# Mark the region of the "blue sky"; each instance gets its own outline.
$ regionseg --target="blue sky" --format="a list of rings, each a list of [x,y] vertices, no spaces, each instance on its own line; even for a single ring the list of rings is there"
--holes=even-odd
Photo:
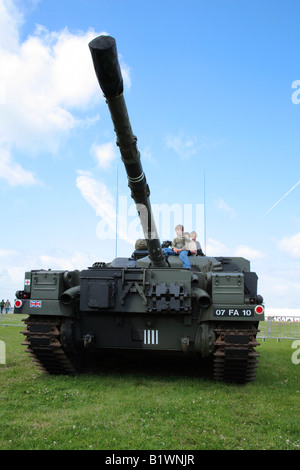
[[[139,235],[135,210],[127,186],[127,178],[115,144],[115,137],[107,108],[96,80],[87,43],[102,32],[115,37],[125,84],[125,98],[151,192],[151,201],[158,212],[157,223],[161,238],[172,238],[175,218],[185,218],[187,230],[197,229],[202,244],[209,256],[243,256],[250,260],[252,268],[259,275],[259,291],[264,296],[267,307],[300,308],[300,165],[299,161],[300,101],[300,5],[298,1],[178,0],[0,0],[0,191],[1,225],[0,266],[1,298],[13,300],[15,291],[23,287],[24,271],[34,269],[83,269],[97,261],[109,261],[116,256],[130,256],[133,248],[131,241]],[[167,225],[161,214],[162,207],[180,209]],[[118,241],[116,246],[114,234],[117,194],[119,208]],[[195,210],[204,210],[204,178],[206,223],[195,215]]]

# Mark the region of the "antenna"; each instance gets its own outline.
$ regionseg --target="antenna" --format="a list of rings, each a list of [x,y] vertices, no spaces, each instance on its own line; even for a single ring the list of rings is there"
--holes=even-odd
[[[118,243],[118,166],[117,164],[116,178],[116,182],[117,186],[116,191],[116,230],[115,228],[116,235],[115,252],[115,256],[117,259]]]
[[[206,255],[206,195],[205,178],[205,169],[204,172],[204,251]]]

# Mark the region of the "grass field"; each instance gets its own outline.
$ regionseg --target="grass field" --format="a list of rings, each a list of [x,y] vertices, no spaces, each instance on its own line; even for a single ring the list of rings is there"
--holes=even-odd
[[[2,326],[0,328],[0,339],[6,344],[6,364],[0,364],[0,449],[20,449],[147,450],[257,449],[299,449],[300,443],[299,375],[300,365],[293,364],[292,355],[295,351],[290,340],[277,341],[269,339],[259,345],[260,358],[256,382],[241,386],[214,382],[205,366],[202,370],[199,363],[184,360],[158,361],[136,359],[135,363],[116,359],[105,359],[101,370],[73,377],[44,375],[31,361],[21,345],[22,337],[19,326]],[[20,317],[11,315],[10,320],[20,325]]]
[[[300,321],[265,321],[260,323],[259,328],[260,332],[259,333],[259,337],[267,337],[283,339],[285,338],[294,339],[300,339]]]

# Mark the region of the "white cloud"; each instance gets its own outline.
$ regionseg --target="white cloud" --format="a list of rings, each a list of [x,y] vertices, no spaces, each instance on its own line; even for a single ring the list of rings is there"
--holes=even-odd
[[[283,239],[278,242],[278,246],[279,250],[284,251],[295,257],[300,257],[300,232],[292,236],[283,238]]]
[[[84,269],[95,261],[92,257],[80,252],[75,252],[69,257],[65,257],[49,255],[40,255],[39,258],[41,264],[41,268],[52,269],[57,269],[66,270],[70,271],[78,269]]]
[[[116,148],[114,143],[110,142],[98,145],[97,144],[93,144],[91,148],[91,152],[93,156],[96,160],[99,167],[104,168],[108,168],[111,164],[113,160],[117,157],[117,153]]]
[[[240,245],[235,248],[231,248],[226,246],[222,243],[220,241],[209,238],[207,242],[207,246],[206,253],[209,256],[220,256],[239,257],[243,257],[251,261],[260,259],[265,258],[266,255],[262,252],[254,248],[250,247],[246,245]]]
[[[17,163],[13,159],[9,151],[5,149],[0,147],[0,176],[7,181],[10,186],[29,186],[34,185],[38,183],[36,178],[33,173],[23,168]]]
[[[266,257],[264,253],[258,250],[253,248],[246,245],[241,245],[234,249],[234,256],[239,257],[243,257],[251,261],[263,258]]]
[[[127,89],[130,89],[131,85],[131,81],[130,74],[131,68],[125,63],[121,54],[118,54],[119,61],[124,85]]]
[[[287,270],[289,273],[288,283],[284,272],[282,272],[282,268],[275,267],[271,270],[267,264],[265,267],[257,271],[259,278],[259,291],[264,297],[266,306],[272,308],[279,306],[289,308],[300,308],[299,294],[300,290],[300,285],[299,276],[293,268]]]
[[[13,0],[0,0],[0,48],[5,47],[6,50],[15,50],[18,48],[19,38],[19,29],[23,21],[23,16],[14,4]]]
[[[206,255],[209,256],[229,256],[229,250],[225,245],[218,241],[211,238],[208,238],[206,246]]]
[[[166,146],[174,150],[181,159],[184,160],[188,159],[194,156],[200,157],[202,153],[203,149],[212,149],[224,144],[222,140],[209,141],[205,136],[198,137],[192,136],[187,135],[184,131],[180,130],[177,135],[171,134],[167,135],[166,140]]]
[[[234,218],[236,214],[235,213],[234,209],[229,206],[222,198],[219,198],[217,205],[218,209],[228,214],[230,218]]]
[[[4,143],[26,149],[42,149],[46,146],[51,150],[56,150],[60,137],[80,123],[70,109],[86,105],[95,97],[100,96],[87,45],[89,41],[95,36],[95,32],[89,31],[84,33],[72,34],[65,30],[59,33],[49,32],[42,28],[38,28],[33,35],[28,37],[19,47],[17,51],[7,52],[6,49],[0,48],[1,61],[0,80],[5,86],[5,102],[2,106],[3,120],[0,131],[0,144]]]
[[[0,130],[1,168],[0,177],[8,180],[7,174],[14,175],[14,185],[25,184],[29,185],[36,184],[36,177],[16,162],[15,149],[19,149],[30,154],[41,152],[57,152],[62,141],[74,128],[83,124],[93,122],[95,118],[90,116],[80,117],[78,111],[95,104],[95,101],[104,101],[95,74],[88,45],[89,41],[99,34],[92,30],[71,33],[67,28],[61,31],[49,31],[39,24],[33,33],[20,42],[19,31],[25,19],[13,0],[0,0],[0,58],[1,62],[0,75]],[[122,60],[122,68],[125,86],[130,87],[130,69]]]
[[[152,163],[153,164],[157,165],[157,162],[155,158],[154,158],[150,149],[148,146],[142,149],[141,148],[141,152],[142,160],[144,161],[146,160]]]
[[[166,139],[166,144],[168,148],[172,148],[182,159],[187,159],[198,152],[197,147],[198,144],[197,139],[186,135],[181,131],[180,131],[178,135],[168,135]]]

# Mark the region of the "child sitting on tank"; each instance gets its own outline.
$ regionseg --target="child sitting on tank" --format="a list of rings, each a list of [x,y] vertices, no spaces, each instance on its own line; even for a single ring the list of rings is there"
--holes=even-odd
[[[197,253],[197,248],[196,243],[192,238],[191,236],[193,232],[189,233],[190,232],[184,232],[184,234],[183,234],[186,240],[185,245],[185,246],[188,251],[188,255],[196,255]]]
[[[186,244],[189,240],[184,236],[184,229],[183,225],[178,224],[175,228],[176,236],[173,241],[172,246],[171,248],[163,248],[162,251],[166,254],[164,255],[169,256],[178,255],[182,262],[182,264],[183,268],[187,269],[191,269],[190,263],[188,257],[188,249],[186,248]]]

